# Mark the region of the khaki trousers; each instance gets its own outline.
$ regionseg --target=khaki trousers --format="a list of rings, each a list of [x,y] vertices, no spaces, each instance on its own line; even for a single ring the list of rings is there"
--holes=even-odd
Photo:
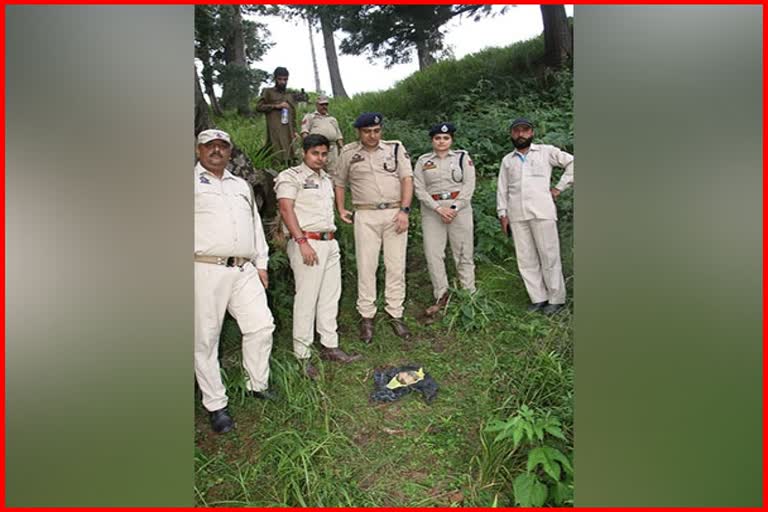
[[[237,321],[243,336],[242,340],[243,362],[248,378],[247,386],[249,390],[260,391],[268,388],[269,360],[272,346],[273,318],[267,304],[266,294],[255,267],[249,262],[242,269],[205,263],[195,262],[195,374],[203,396],[203,406],[210,411],[221,409],[228,404],[225,387],[222,381],[219,363],[219,339],[223,320],[227,309]]]
[[[532,303],[547,301],[551,304],[565,304],[566,292],[562,270],[558,234],[556,221],[535,219],[521,222],[510,222],[519,270]]]
[[[355,250],[357,263],[358,287],[357,310],[363,318],[373,318],[377,312],[376,303],[376,276],[382,244],[385,270],[385,289],[386,311],[393,317],[402,319],[405,294],[405,269],[408,232],[396,233],[393,219],[398,212],[397,208],[380,210],[356,210],[354,220]]]
[[[310,347],[313,343],[315,328],[320,336],[320,342],[324,347],[333,348],[338,347],[337,321],[339,300],[341,295],[341,271],[339,245],[336,240],[326,241],[308,240],[309,245],[315,250],[319,262],[312,266],[304,264],[298,244],[291,239],[288,243],[287,250],[295,281],[295,292],[293,312],[293,343],[295,358],[307,360],[310,356]]]
[[[473,257],[473,216],[471,207],[460,209],[454,220],[449,224],[443,223],[438,213],[428,208],[421,208],[424,250],[435,299],[440,299],[448,290],[448,279],[444,262],[445,256],[446,242],[449,242],[454,261],[462,288],[471,292],[475,292],[475,267]],[[440,202],[441,206],[448,207],[452,204],[450,200]]]

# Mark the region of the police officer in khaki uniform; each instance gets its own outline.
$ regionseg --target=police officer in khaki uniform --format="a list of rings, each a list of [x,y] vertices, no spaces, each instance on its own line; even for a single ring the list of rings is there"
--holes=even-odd
[[[313,134],[306,137],[303,142],[303,164],[283,171],[276,178],[275,188],[285,232],[291,236],[286,247],[295,280],[295,294],[293,312],[293,335],[294,355],[302,362],[305,374],[312,379],[317,377],[318,371],[309,361],[315,326],[320,336],[322,358],[347,364],[360,359],[359,355],[350,356],[338,348],[337,322],[338,304],[341,294],[341,272],[339,246],[335,238],[333,183],[329,175],[323,169],[327,160],[329,140],[321,135]]]
[[[338,155],[338,151],[344,146],[343,135],[336,119],[328,114],[329,98],[325,95],[320,95],[317,100],[315,112],[306,114],[303,119],[301,125],[301,135],[303,139],[310,134],[316,134],[323,135],[329,140],[330,144],[326,169],[332,169],[335,165]]]
[[[383,117],[378,113],[364,113],[359,116],[353,125],[358,129],[359,141],[345,145],[338,159],[334,174],[336,203],[341,219],[347,223],[353,223],[353,214],[345,208],[345,188],[350,187],[354,210],[354,228],[358,281],[357,309],[361,316],[360,338],[368,344],[373,339],[374,319],[376,312],[376,274],[382,245],[386,272],[385,283],[386,310],[396,335],[406,338],[411,334],[403,320],[403,304],[405,296],[405,270],[408,222],[413,192],[413,174],[410,160],[405,148],[400,141],[381,141],[381,134]]]
[[[527,118],[517,118],[510,126],[511,139],[516,149],[503,158],[498,178],[497,201],[497,211],[504,234],[511,233],[514,241],[519,270],[532,303],[527,310],[551,315],[560,310],[565,303],[566,291],[562,270],[554,200],[573,183],[573,155],[550,145],[531,144],[534,137],[534,126]],[[564,172],[556,186],[550,189],[551,172],[554,167],[564,168]]]
[[[475,168],[467,151],[451,149],[456,128],[452,123],[439,123],[429,130],[433,151],[423,155],[417,160],[414,170],[414,191],[421,204],[424,251],[436,302],[425,310],[426,316],[433,316],[446,305],[448,298],[448,280],[444,263],[446,242],[449,241],[461,286],[470,292],[475,293],[475,269],[473,257],[473,216],[471,201],[475,186]]]
[[[276,396],[267,389],[274,322],[266,300],[268,249],[259,213],[255,206],[250,186],[242,179],[231,174],[226,168],[230,159],[232,147],[230,136],[221,130],[204,130],[198,135],[197,144],[198,161],[194,171],[195,203],[195,354],[194,358],[196,378],[202,394],[203,405],[209,412],[213,430],[218,433],[229,432],[235,425],[228,411],[226,391],[222,382],[218,358],[219,338],[225,312],[229,311],[238,322],[242,335],[243,364],[248,377],[247,387],[251,396],[262,399],[272,399]]]

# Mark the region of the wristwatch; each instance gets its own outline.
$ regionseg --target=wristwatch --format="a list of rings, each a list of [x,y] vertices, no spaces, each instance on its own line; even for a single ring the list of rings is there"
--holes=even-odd
[[[400,210],[401,211],[407,214],[409,214],[411,210],[411,208],[409,207],[401,207]]]

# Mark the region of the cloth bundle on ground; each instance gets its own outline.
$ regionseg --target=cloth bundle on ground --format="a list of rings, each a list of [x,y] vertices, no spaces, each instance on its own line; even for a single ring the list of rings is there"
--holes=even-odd
[[[374,390],[370,397],[373,401],[392,402],[413,391],[421,393],[427,403],[431,403],[436,396],[439,388],[438,384],[429,374],[424,372],[423,367],[416,365],[408,365],[400,367],[375,370],[373,378],[374,384]]]

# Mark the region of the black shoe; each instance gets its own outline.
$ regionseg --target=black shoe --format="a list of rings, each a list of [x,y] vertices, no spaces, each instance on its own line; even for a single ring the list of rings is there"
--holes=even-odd
[[[394,334],[401,338],[406,339],[411,338],[411,333],[406,324],[404,323],[403,318],[398,318],[390,316],[390,321]]]
[[[371,344],[374,333],[374,319],[362,317],[361,319],[360,332],[360,338],[365,344]]]
[[[541,313],[545,314],[546,315],[554,315],[564,307],[564,304],[549,304],[541,309]]]
[[[532,304],[527,307],[527,311],[530,312],[535,312],[547,306],[548,306],[548,301],[542,301],[544,302],[534,303]]]
[[[228,412],[227,408],[225,406],[224,408],[210,412],[210,420],[213,431],[220,434],[230,432],[234,427],[234,422]]]
[[[308,360],[302,364],[303,368],[303,374],[312,381],[316,380],[319,376],[319,370]]]
[[[252,390],[248,392],[248,396],[262,400],[267,400],[272,401],[277,400],[279,395],[274,391],[268,390],[270,389],[266,389],[261,391],[254,391]]]

